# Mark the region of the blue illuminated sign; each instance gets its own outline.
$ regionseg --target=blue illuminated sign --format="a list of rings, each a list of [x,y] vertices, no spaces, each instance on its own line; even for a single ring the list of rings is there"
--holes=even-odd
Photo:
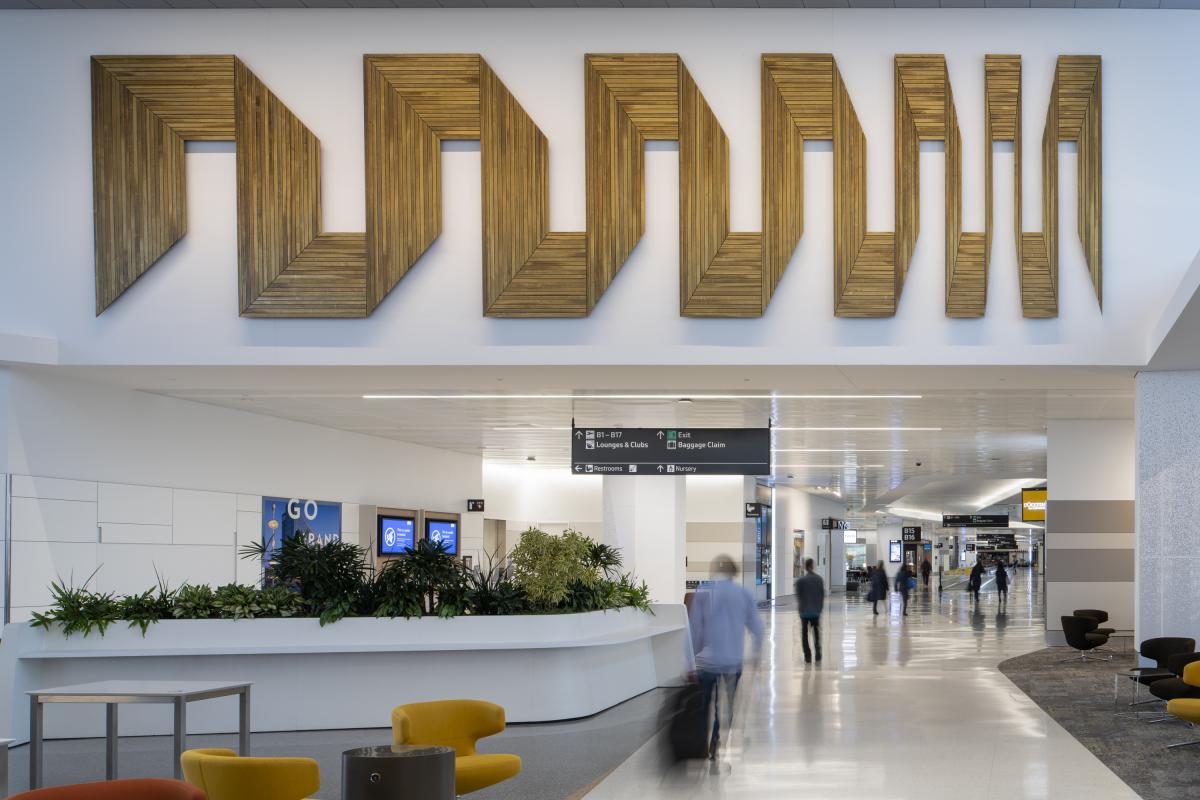
[[[426,539],[435,544],[440,543],[444,545],[448,553],[457,555],[458,551],[458,525],[457,521],[437,520],[426,520]]]
[[[408,517],[399,517],[379,516],[378,521],[378,553],[383,554],[399,554],[412,549],[415,542],[415,519]]]

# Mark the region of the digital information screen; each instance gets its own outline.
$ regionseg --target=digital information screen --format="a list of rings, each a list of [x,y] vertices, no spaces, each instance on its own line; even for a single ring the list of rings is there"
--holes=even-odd
[[[407,517],[399,517],[379,516],[378,521],[378,551],[380,555],[391,554],[399,554],[412,549],[415,542],[415,519]]]
[[[889,559],[891,563],[900,563],[902,559],[902,542],[895,540],[889,540]]]
[[[442,543],[450,554],[457,555],[458,536],[457,521],[432,520],[426,520],[426,537],[431,543]]]

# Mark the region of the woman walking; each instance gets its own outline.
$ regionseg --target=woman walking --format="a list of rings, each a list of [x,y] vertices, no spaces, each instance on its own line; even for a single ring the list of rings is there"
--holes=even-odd
[[[878,564],[872,571],[869,577],[869,584],[870,586],[867,598],[872,603],[873,613],[878,616],[877,603],[881,600],[885,602],[885,611],[887,598],[888,588],[886,574],[884,568],[884,563],[881,559]]]

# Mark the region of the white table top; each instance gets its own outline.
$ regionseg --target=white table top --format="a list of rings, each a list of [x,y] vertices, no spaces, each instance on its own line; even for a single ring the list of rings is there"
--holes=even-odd
[[[250,681],[232,682],[138,680],[110,680],[89,683],[30,690],[25,693],[29,695],[47,696],[148,698],[152,697],[175,698],[219,692],[231,693],[251,685]]]

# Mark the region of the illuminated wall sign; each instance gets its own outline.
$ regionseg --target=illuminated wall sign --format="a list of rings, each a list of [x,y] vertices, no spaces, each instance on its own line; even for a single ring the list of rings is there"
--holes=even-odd
[[[904,526],[902,529],[902,542],[917,542],[922,540],[922,526]]]
[[[833,518],[822,518],[821,523],[822,530],[846,530],[849,524],[844,520]]]
[[[309,543],[323,545],[341,539],[341,504],[300,498],[262,497],[262,540],[265,547],[264,561],[269,562],[283,542],[295,536],[303,536]]]
[[[1046,510],[1048,491],[1044,488],[1041,489],[1025,489],[1022,493],[1022,520],[1027,522],[1035,521],[1045,522],[1046,518]]]
[[[897,540],[889,540],[889,561],[892,563],[900,563],[902,559],[902,542]]]

